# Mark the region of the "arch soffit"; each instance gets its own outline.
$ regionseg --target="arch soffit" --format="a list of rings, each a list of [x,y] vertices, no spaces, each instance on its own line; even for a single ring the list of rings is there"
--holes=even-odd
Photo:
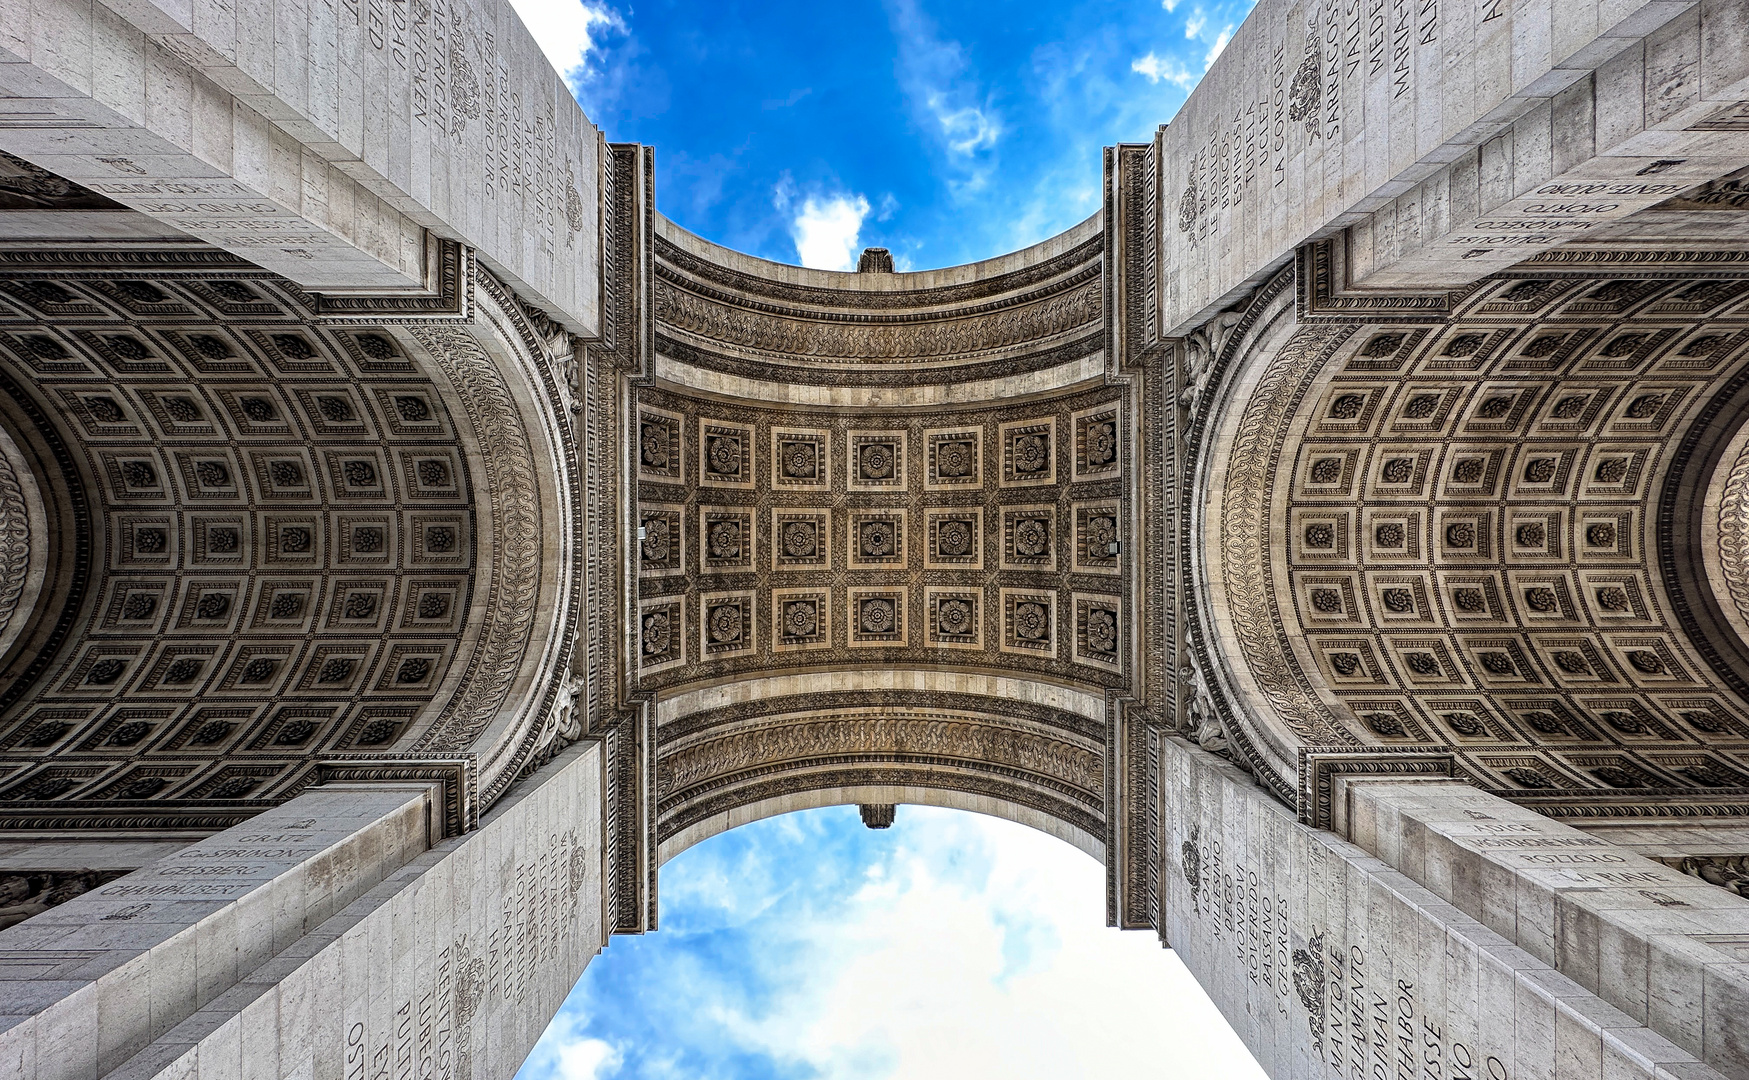
[[[405,318],[392,302],[379,318],[317,313],[320,302],[225,254],[144,252],[55,262],[31,255],[0,268],[0,348],[73,454],[54,474],[85,477],[97,545],[73,634],[0,725],[0,756],[23,752],[34,765],[5,775],[6,796],[46,803],[116,800],[135,780],[153,780],[152,805],[183,822],[224,816],[191,800],[276,801],[310,780],[313,759],[431,756],[485,748],[488,799],[540,750],[530,716],[499,715],[503,702],[543,697],[531,683],[563,636],[570,590],[546,589],[524,632],[498,630],[500,705],[472,739],[433,723],[469,691],[496,581],[511,573],[505,498],[519,483],[532,490],[535,545],[544,519],[566,539],[574,495],[551,365],[539,336],[508,294],[456,252],[451,287],[474,301],[471,319]],[[252,659],[274,663],[267,688],[237,683]],[[114,682],[91,683],[89,669],[114,656],[123,666]],[[323,683],[324,663],[350,659],[347,677]],[[495,419],[469,414],[494,393],[501,407]],[[78,768],[56,762],[62,750],[79,750]],[[245,745],[256,752],[244,766],[229,754]],[[294,654],[265,656],[289,635]],[[480,430],[499,432],[496,446],[483,445]],[[433,627],[449,647],[430,648]],[[260,750],[285,750],[277,764]]]
[[[998,798],[977,796],[952,788],[942,787],[866,785],[862,786],[826,787],[751,802],[694,823],[664,839],[658,844],[656,862],[659,867],[696,845],[738,827],[791,812],[841,805],[902,805],[929,806],[973,812],[1019,823],[1067,843],[1103,864],[1106,850],[1103,839],[1023,804]]]
[[[832,790],[875,787],[937,793],[921,801],[1000,813],[1032,825],[1049,818],[1057,836],[1104,836],[1105,699],[1085,690],[1037,681],[936,671],[863,670],[778,676],[685,691],[657,703],[658,745],[656,796],[658,841],[691,836],[681,847],[745,819],[746,807],[763,806],[760,817]],[[948,791],[962,801],[942,804]]]
[[[1657,498],[1701,409],[1744,364],[1749,326],[1740,271],[1641,267],[1615,274],[1561,272],[1531,264],[1454,297],[1449,318],[1305,318],[1305,295],[1294,313],[1279,286],[1243,313],[1258,317],[1234,347],[1227,405],[1212,421],[1201,468],[1208,495],[1197,519],[1196,584],[1221,672],[1256,710],[1238,718],[1241,754],[1288,792],[1299,787],[1294,757],[1301,748],[1349,747],[1351,752],[1440,751],[1483,785],[1523,799],[1589,789],[1621,796],[1749,784],[1744,708],[1678,624],[1660,567]]]

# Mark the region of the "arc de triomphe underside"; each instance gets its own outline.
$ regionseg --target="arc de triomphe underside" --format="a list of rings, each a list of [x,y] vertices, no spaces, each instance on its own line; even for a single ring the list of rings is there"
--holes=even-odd
[[[1146,143],[1107,148],[1100,212],[1039,246],[972,265],[901,274],[874,248],[854,274],[779,266],[713,245],[658,214],[652,148],[604,141],[505,1],[0,0],[0,1077],[24,1080],[508,1080],[588,962],[613,936],[656,930],[658,866],[705,837],[787,810],[853,803],[877,826],[901,803],[972,809],[1043,829],[1104,862],[1110,921],[1173,946],[1272,1078],[1749,1078],[1749,179],[1749,4],[1741,0],[1262,0],[1171,122]]]

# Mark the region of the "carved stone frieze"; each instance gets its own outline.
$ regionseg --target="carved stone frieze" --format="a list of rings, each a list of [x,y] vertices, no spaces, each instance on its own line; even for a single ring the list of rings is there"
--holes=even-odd
[[[956,378],[1002,377],[1046,369],[1085,357],[1099,350],[1105,306],[1100,257],[1102,239],[1096,229],[1083,227],[1073,248],[972,280],[895,288],[866,276],[839,286],[792,283],[775,267],[762,274],[763,264],[710,246],[662,221],[658,227],[652,305],[659,353],[686,363],[727,374],[793,383],[909,386]]]
[[[724,807],[806,790],[863,785],[917,785],[991,794],[1046,813],[1098,837],[1104,799],[1104,736],[1098,725],[1079,717],[1020,702],[1005,702],[999,712],[978,695],[944,692],[847,691],[754,701],[692,714],[662,725],[656,784],[660,835],[664,839]]]

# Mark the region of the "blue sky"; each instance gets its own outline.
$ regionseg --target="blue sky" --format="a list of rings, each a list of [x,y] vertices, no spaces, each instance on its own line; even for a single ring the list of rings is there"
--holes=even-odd
[[[514,0],[593,121],[613,139],[656,146],[658,208],[678,223],[716,242],[769,259],[846,269],[863,245],[888,246],[902,269],[925,269],[1000,255],[1054,235],[1098,209],[1102,145],[1147,139],[1173,112],[1251,6],[1250,0],[1068,0],[1064,2],[901,0],[645,0],[634,5],[554,0]]]
[[[1103,869],[1069,845],[1009,822],[942,810],[902,806],[894,829],[873,833],[846,807],[793,814],[737,829],[686,852],[661,871],[661,931],[616,941],[590,965],[518,1080],[837,1080],[1201,1076],[1261,1080],[1262,1074],[1178,961],[1149,935],[1104,927]],[[656,146],[658,209],[714,242],[777,261],[849,270],[863,245],[891,247],[900,269],[929,269],[998,255],[1055,235],[1098,209],[1102,146],[1146,139],[1170,117],[1250,8],[1251,0],[1070,0],[1060,3],[917,0],[646,0],[642,3],[512,0],[591,118],[612,139]]]
[[[741,827],[686,851],[661,870],[661,930],[648,936],[617,938],[590,966],[522,1070],[517,1080],[1026,1080],[1116,1076],[1264,1080],[1262,1073],[1174,955],[1149,934],[1104,927],[1103,870],[1094,860],[1063,842],[1018,824],[963,812],[905,805],[889,831],[866,830],[852,806],[792,813]]]

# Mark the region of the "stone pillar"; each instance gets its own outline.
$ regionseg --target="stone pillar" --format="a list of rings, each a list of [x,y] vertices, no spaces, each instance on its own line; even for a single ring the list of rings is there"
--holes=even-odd
[[[1161,743],[1163,934],[1274,1080],[1321,1077],[1451,1080],[1553,1080],[1557,1077],[1706,1078],[1745,1074],[1739,1065],[1720,1069],[1599,994],[1405,870],[1328,831],[1305,826],[1236,768],[1176,737]],[[1623,873],[1651,875],[1627,885],[1692,905],[1682,915],[1709,910],[1703,884],[1624,852]],[[1352,785],[1353,801],[1377,806],[1455,789],[1407,783]],[[1536,814],[1459,785],[1482,824],[1516,824]],[[1489,895],[1538,879],[1501,871]],[[1351,820],[1382,821],[1390,814],[1356,809]],[[1368,825],[1364,837],[1378,836],[1382,826]],[[1749,932],[1749,919],[1738,913],[1737,925]],[[1744,912],[1742,901],[1714,889]],[[1648,897],[1643,909],[1664,910]]]
[[[1593,833],[1576,829],[1458,782],[1338,782],[1350,839],[1623,1013],[1730,1076],[1749,1076],[1749,901]]]
[[[600,751],[592,744],[570,748],[498,802],[474,832],[434,842],[432,800],[424,786],[357,785],[322,787],[0,934],[0,1076],[31,1080],[170,1077],[298,1077],[313,1080],[372,1077],[507,1077],[515,1071],[601,942]]]

